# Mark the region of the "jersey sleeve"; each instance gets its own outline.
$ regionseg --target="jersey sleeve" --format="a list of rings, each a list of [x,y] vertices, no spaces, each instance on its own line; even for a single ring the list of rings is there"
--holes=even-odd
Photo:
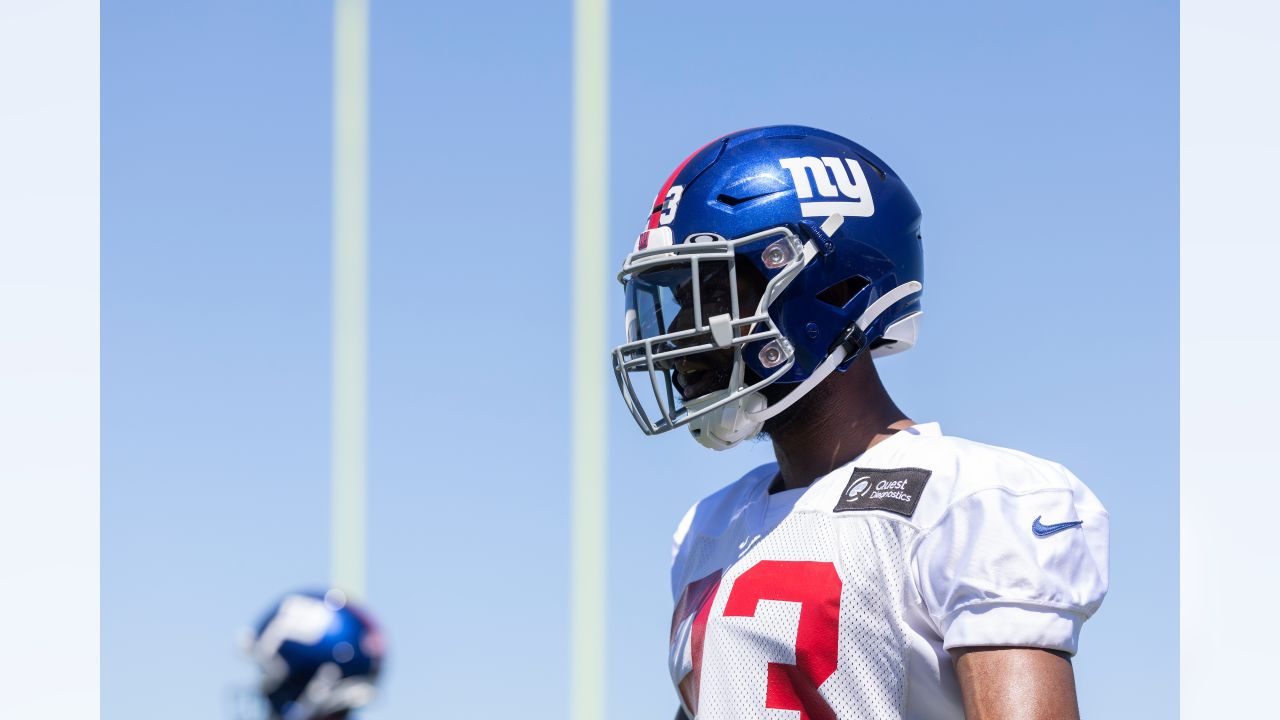
[[[685,513],[672,535],[672,545],[671,550],[673,565],[686,536],[692,525],[698,506],[696,502]]]
[[[980,646],[1017,646],[1046,648],[1076,654],[1081,626],[1100,606],[1108,587],[1108,515],[1095,496],[1063,468],[1061,482],[1038,488],[991,487],[977,491],[952,503],[916,545],[912,567],[920,594],[946,649]]]
[[[694,503],[688,510],[682,518],[672,536],[671,557],[671,585],[673,599],[678,601],[679,593],[681,592],[680,579],[683,573],[683,567],[681,549],[693,523],[698,507],[698,503]]]

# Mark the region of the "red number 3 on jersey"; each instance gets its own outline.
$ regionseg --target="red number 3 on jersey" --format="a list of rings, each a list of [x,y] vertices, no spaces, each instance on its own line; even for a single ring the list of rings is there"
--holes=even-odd
[[[842,583],[833,564],[826,562],[764,560],[754,565],[735,580],[723,612],[724,617],[754,617],[760,600],[795,602],[801,605],[795,645],[796,664],[769,663],[767,673],[766,708],[800,711],[800,720],[835,720],[835,713],[817,691],[837,667],[839,612]],[[699,612],[694,624],[693,677],[701,676],[702,647],[707,617],[714,600],[714,592]],[[683,690],[696,690],[698,683],[694,678],[693,688],[682,687]],[[689,698],[689,705],[696,709],[696,698]]]

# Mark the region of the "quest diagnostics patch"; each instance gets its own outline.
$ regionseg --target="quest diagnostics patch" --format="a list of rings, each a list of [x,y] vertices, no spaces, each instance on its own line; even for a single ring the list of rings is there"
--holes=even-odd
[[[891,512],[910,518],[915,510],[925,486],[931,475],[931,470],[915,468],[881,469],[855,468],[841,497],[832,512],[879,510]]]

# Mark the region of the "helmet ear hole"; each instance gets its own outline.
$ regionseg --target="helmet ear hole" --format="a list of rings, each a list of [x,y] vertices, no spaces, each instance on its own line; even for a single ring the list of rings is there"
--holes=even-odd
[[[846,305],[864,288],[870,284],[867,278],[860,276],[853,276],[840,281],[823,290],[816,295],[817,299],[836,308],[842,308]]]

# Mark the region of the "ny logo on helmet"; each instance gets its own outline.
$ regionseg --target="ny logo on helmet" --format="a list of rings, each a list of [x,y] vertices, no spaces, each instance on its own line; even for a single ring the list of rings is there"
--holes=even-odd
[[[825,217],[838,213],[845,217],[870,217],[874,212],[874,204],[864,172],[857,160],[832,157],[799,157],[779,159],[780,165],[790,172],[803,217]],[[803,202],[807,199],[813,198],[815,185],[820,198],[838,198],[838,200]]]

